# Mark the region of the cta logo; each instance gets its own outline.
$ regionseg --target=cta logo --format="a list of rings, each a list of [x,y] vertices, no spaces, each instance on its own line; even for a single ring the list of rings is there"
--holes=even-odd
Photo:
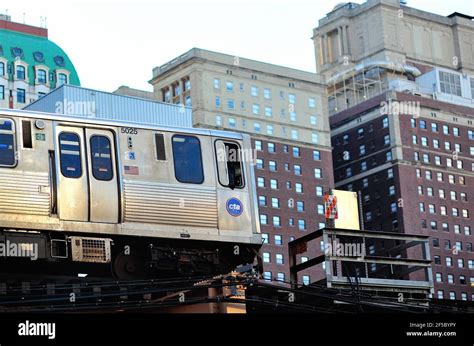
[[[237,217],[241,215],[243,211],[243,207],[242,203],[239,199],[235,198],[231,198],[227,201],[226,205],[226,209],[229,214],[234,217]]]

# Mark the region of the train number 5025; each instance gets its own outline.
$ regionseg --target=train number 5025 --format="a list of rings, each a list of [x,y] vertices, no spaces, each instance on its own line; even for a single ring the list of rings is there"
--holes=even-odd
[[[137,128],[129,127],[122,127],[121,129],[121,133],[126,134],[131,134],[135,135],[138,134],[138,130]]]

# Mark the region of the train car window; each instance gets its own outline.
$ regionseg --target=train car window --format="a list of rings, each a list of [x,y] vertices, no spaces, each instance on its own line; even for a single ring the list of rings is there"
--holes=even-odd
[[[221,185],[232,189],[244,187],[241,152],[239,144],[227,142],[218,140],[220,141],[216,141],[216,150],[218,173],[219,181]]]
[[[5,167],[13,167],[16,165],[15,144],[15,130],[14,125],[12,120],[4,119],[0,119],[0,166]]]
[[[82,173],[81,153],[80,144],[80,139],[78,135],[74,133],[66,132],[62,132],[59,136],[60,160],[60,167],[62,175],[67,178],[77,178],[81,177]]]
[[[176,179],[180,182],[185,183],[201,184],[204,180],[204,175],[203,171],[201,149],[199,139],[193,136],[179,135],[175,135],[172,139],[173,154],[174,160],[174,167]]]
[[[166,155],[164,142],[164,138],[163,134],[155,134],[155,142],[156,150],[157,160],[165,161],[166,159]]]
[[[92,172],[95,179],[103,181],[110,181],[113,177],[111,145],[110,141],[108,137],[104,136],[95,135],[90,138],[91,161],[92,163]]]
[[[32,132],[31,121],[27,120],[23,120],[22,123],[22,134],[23,148],[29,148],[29,149],[33,148],[32,136]]]

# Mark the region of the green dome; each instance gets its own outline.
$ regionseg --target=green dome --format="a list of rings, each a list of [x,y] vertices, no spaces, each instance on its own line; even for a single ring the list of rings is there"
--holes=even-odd
[[[73,64],[65,52],[57,45],[45,37],[31,35],[3,29],[0,29],[0,54],[10,62],[15,61],[15,54],[20,55],[21,59],[27,63],[29,68],[28,75],[34,77],[34,66],[41,65],[47,66],[52,72],[58,69],[65,69],[70,73],[68,83],[72,85],[80,86],[80,81]],[[30,84],[34,84],[34,78],[30,78]],[[55,88],[55,82],[51,82],[51,88]],[[20,48],[21,52],[17,49],[14,53],[15,48]]]

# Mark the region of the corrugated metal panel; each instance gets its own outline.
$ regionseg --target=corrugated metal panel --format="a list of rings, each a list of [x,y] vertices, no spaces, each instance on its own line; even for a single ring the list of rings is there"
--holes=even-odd
[[[194,187],[193,188],[166,184],[125,180],[124,183],[125,212],[124,218],[126,222],[138,222],[162,224],[217,228],[217,199],[216,190],[212,188]]]
[[[61,107],[58,107],[58,101],[62,107],[62,114],[78,116],[95,119],[102,119],[131,122],[135,123],[181,127],[192,127],[192,113],[190,108],[158,102],[127,96],[114,94],[88,89],[68,85],[64,85],[24,108],[25,110],[55,113],[61,113]]]
[[[49,179],[48,174],[24,172],[12,170],[0,170],[0,213],[28,214],[43,215],[48,216],[50,211],[50,193],[40,193],[40,186],[49,187]]]

